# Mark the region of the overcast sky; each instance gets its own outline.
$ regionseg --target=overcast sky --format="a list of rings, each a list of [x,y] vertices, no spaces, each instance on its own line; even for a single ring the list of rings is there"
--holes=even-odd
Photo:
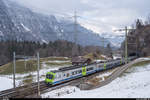
[[[63,15],[67,17],[69,16],[73,16],[75,10],[76,11],[77,11],[78,16],[81,16],[78,18],[78,22],[86,27],[91,29],[96,32],[103,33],[101,32],[106,32],[111,33],[113,29],[122,28],[127,25],[127,26],[131,26],[132,22],[133,24],[137,18],[139,18],[145,20],[148,15],[149,13],[150,15],[150,0],[14,0],[28,7],[30,7],[34,9],[35,10],[45,13],[57,15]]]

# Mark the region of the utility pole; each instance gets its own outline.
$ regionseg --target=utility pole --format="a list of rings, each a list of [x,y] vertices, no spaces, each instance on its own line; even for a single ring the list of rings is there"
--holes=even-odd
[[[138,54],[138,41],[136,37],[136,56],[138,56],[137,52]]]
[[[13,52],[13,84],[14,88],[16,88],[15,79],[16,67],[16,60],[15,62],[16,58],[15,56],[16,56],[15,52]]]
[[[74,16],[74,41],[76,45],[77,42],[77,14],[75,10],[74,14],[73,18]]]
[[[126,25],[125,30],[125,53],[126,65],[128,62],[128,43],[127,32],[128,30]]]
[[[27,69],[26,66],[26,58],[24,58],[24,62],[25,70]]]
[[[117,31],[125,31],[125,60],[126,58],[125,62],[127,65],[128,61],[128,43],[129,45],[128,40],[128,31],[131,30],[136,30],[134,29],[128,29],[126,25],[125,29],[114,30]]]
[[[72,50],[72,56],[76,56],[78,52],[77,49],[78,51],[77,40],[77,31],[78,33],[77,28],[77,17],[80,17],[78,16],[77,15],[76,10],[74,13],[73,19],[74,17],[74,41],[75,45],[73,49]]]
[[[37,54],[37,60],[38,64],[37,69],[37,74],[38,86],[38,96],[40,96],[40,89],[39,76],[39,69],[40,65],[39,61],[40,63],[39,58],[39,51]]]
[[[104,52],[105,44],[103,43],[107,40],[104,39],[108,39],[110,38],[106,38],[102,37],[102,40],[99,40],[102,42],[103,50],[103,54]]]
[[[103,47],[104,50],[104,41],[105,43],[104,38],[103,36],[102,40],[103,39],[102,41]]]

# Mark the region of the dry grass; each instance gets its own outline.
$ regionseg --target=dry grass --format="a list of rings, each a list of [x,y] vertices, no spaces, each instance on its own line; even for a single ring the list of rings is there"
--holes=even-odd
[[[95,58],[93,53],[90,53],[82,57],[87,58],[91,58],[92,60],[101,59],[99,60],[104,60],[106,59],[99,54],[96,54],[97,58],[96,56]]]
[[[49,62],[44,63],[49,66],[53,66],[51,65],[55,66],[59,66],[70,65],[73,63],[69,62],[65,62],[61,63]]]
[[[132,67],[143,66],[150,64],[150,60],[146,60],[146,61],[139,62],[132,65]]]
[[[57,60],[61,61],[65,61],[72,60],[70,58],[60,57],[49,57],[45,58],[41,58],[40,60],[41,62],[46,61],[53,61]]]
[[[104,76],[105,81],[108,77],[109,79],[109,76]]]
[[[26,61],[26,68],[25,67],[25,62],[23,61],[21,61],[17,60],[16,63],[16,73],[22,74],[34,71],[38,70],[37,69],[37,62],[36,58],[35,60],[31,59],[33,60]],[[49,57],[47,58],[41,58],[40,61],[40,69],[42,69],[42,63],[45,62],[46,62],[47,65],[52,66],[60,66],[67,65],[71,65],[71,62],[57,63],[53,62],[55,63],[47,62],[50,61],[58,60],[62,61],[66,61],[70,60],[70,58],[58,57]],[[13,73],[13,63],[11,62],[9,63],[4,65],[0,67],[0,74],[5,75],[9,75]]]
[[[21,73],[19,74],[27,73],[32,71],[36,71],[37,69],[37,61],[33,60],[29,60],[31,61],[26,61],[26,67],[25,69],[25,65],[24,61],[16,61],[16,73]],[[1,69],[0,74],[8,75],[13,73],[13,63],[11,62],[7,64],[2,66],[0,69],[0,71]],[[40,63],[40,67],[41,69],[41,64],[43,63]]]
[[[33,81],[33,75],[30,74],[30,75],[24,77],[23,83],[24,85],[31,84]]]
[[[101,79],[102,81],[102,78],[98,78],[97,77],[93,78],[87,81],[89,82],[93,85],[98,85],[100,81]]]

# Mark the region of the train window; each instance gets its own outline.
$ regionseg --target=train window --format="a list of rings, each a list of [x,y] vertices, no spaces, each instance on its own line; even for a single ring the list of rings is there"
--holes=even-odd
[[[69,77],[69,73],[67,73],[67,77]]]
[[[77,71],[75,71],[74,74],[75,76],[77,73]]]
[[[49,78],[49,75],[47,73],[46,78]]]
[[[82,70],[80,70],[80,73],[82,73]]]
[[[93,67],[89,68],[86,70],[89,71],[93,70]]]
[[[45,76],[49,79],[52,79],[53,77],[53,75],[49,74]]]
[[[81,73],[83,72],[80,70],[78,70],[79,75]]]
[[[74,74],[76,75],[77,73],[75,70]]]
[[[78,71],[76,71],[76,74],[78,74]]]
[[[72,72],[72,75],[74,75],[74,72]]]
[[[86,70],[89,71],[89,68]]]
[[[59,76],[55,75],[55,79],[56,78]]]
[[[59,78],[61,78],[61,75],[59,75]]]
[[[86,70],[89,71],[91,69],[89,68]]]
[[[53,77],[53,75],[49,75],[49,79],[52,79]]]

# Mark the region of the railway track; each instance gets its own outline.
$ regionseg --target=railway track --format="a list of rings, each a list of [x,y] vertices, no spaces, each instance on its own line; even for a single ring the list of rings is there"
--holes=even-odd
[[[4,99],[11,98],[22,98],[29,97],[33,96],[33,95],[38,93],[38,83],[36,82],[37,83],[32,83],[32,84],[19,87],[16,87],[14,90],[14,88],[6,90],[0,92],[0,98]],[[41,81],[40,84],[40,91],[41,93],[45,93],[45,92],[54,90],[65,86],[74,84],[75,85],[81,84],[81,82],[86,81],[89,79],[94,77],[100,74],[100,72],[96,72],[96,73],[89,75],[85,77],[82,77],[77,79],[71,80],[67,82],[62,83],[57,85],[51,86],[47,86],[44,81]],[[125,66],[124,68],[126,69]],[[103,70],[102,72],[104,72]]]
[[[23,86],[10,89],[6,90],[0,92],[0,98],[4,99],[7,98],[5,99],[10,98],[19,98],[32,97],[33,95],[38,93],[38,83],[36,83],[38,82],[27,85]],[[81,84],[81,82],[88,80],[90,78],[92,78],[99,74],[99,72],[92,74],[85,77],[82,77],[77,79],[71,80],[67,82],[62,83],[57,85],[51,86],[47,86],[45,83],[45,81],[41,81],[40,84],[40,92],[42,93],[46,93],[44,92],[50,91],[66,86],[70,85],[74,84],[72,85],[77,85]]]
[[[21,93],[32,88],[36,88],[38,84],[37,82],[35,83],[34,83],[27,85],[23,86],[10,89],[6,90],[0,92],[0,98],[13,98],[18,96],[22,94]],[[41,81],[40,84],[41,87],[44,83],[44,81]]]

